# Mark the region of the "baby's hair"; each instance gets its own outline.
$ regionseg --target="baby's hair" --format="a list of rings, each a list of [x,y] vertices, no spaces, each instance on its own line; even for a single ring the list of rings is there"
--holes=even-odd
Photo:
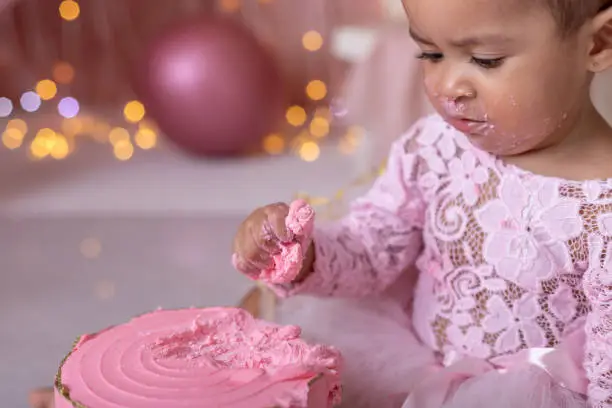
[[[572,33],[579,29],[588,19],[596,15],[598,11],[606,8],[612,6],[612,0],[542,0],[546,6],[550,9],[561,30],[565,34]]]

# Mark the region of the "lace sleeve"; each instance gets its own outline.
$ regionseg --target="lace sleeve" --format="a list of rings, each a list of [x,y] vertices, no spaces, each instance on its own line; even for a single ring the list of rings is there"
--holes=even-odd
[[[593,238],[591,243],[589,268],[584,277],[584,284],[585,292],[592,309],[587,318],[586,328],[587,342],[585,358],[585,368],[589,382],[588,393],[590,404],[593,408],[607,408],[612,407],[612,240],[605,246],[602,238],[598,236]]]
[[[334,296],[357,297],[380,293],[395,281],[407,267],[413,264],[421,249],[421,232],[424,219],[424,203],[417,184],[419,158],[418,160],[413,141],[420,132],[422,122],[418,122],[408,133],[393,144],[389,157],[386,171],[374,184],[370,191],[352,204],[348,215],[336,223],[316,228],[314,233],[315,257],[314,272],[302,283],[289,288],[274,289],[282,296],[304,293],[322,296]]]

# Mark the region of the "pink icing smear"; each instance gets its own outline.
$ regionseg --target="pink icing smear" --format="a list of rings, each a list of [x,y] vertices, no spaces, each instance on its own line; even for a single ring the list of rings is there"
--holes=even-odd
[[[134,319],[129,323],[111,328],[80,341],[61,369],[62,384],[68,389],[72,400],[91,408],[223,408],[272,408],[331,408],[340,402],[339,374],[341,358],[335,349],[318,345],[312,346],[300,339],[300,328],[293,326],[281,326],[257,320],[244,310],[228,308],[157,311]],[[71,408],[72,404],[56,392],[55,408]]]
[[[308,248],[314,225],[315,212],[311,206],[304,200],[297,200],[291,203],[288,215],[285,221],[287,228],[293,235],[293,241],[286,243],[280,243],[281,252],[273,257],[274,267],[261,272],[259,279],[266,282],[274,284],[280,284],[289,283],[296,279],[301,270],[305,254]]]

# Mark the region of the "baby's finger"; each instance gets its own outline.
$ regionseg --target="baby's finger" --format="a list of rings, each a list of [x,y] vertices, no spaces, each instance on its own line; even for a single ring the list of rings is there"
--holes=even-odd
[[[272,229],[267,220],[268,219],[264,219],[260,227],[259,231],[252,229],[250,231],[252,239],[259,249],[269,254],[273,255],[279,253],[281,249],[280,250],[279,242],[280,240]]]
[[[232,256],[232,263],[235,269],[240,272],[244,274],[250,278],[254,280],[258,280],[261,271],[254,266],[247,262],[238,254],[234,253]]]
[[[287,228],[286,223],[286,219],[289,213],[289,206],[283,203],[279,203],[268,207],[266,210],[267,222],[269,227],[281,242],[289,242],[293,240],[293,233]]]
[[[246,261],[256,268],[260,271],[271,268],[275,264],[270,254],[263,251],[261,251],[256,254],[246,259]]]
[[[253,228],[257,227],[249,227],[245,232],[245,239],[239,241],[237,253],[249,264],[259,270],[267,269],[272,263],[271,254],[267,251],[259,247],[257,241],[259,234],[255,234]]]

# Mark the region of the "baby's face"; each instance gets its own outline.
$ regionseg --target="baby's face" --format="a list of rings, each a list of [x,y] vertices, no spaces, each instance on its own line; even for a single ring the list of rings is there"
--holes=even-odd
[[[569,133],[580,116],[588,98],[588,86],[591,75],[587,70],[588,36],[582,31],[565,39],[561,37],[555,21],[546,8],[535,5],[529,7],[530,1],[506,0],[404,0],[412,35],[422,50],[424,80],[427,93],[437,110],[449,123],[469,136],[473,143],[484,150],[501,156],[520,154],[552,144]]]

